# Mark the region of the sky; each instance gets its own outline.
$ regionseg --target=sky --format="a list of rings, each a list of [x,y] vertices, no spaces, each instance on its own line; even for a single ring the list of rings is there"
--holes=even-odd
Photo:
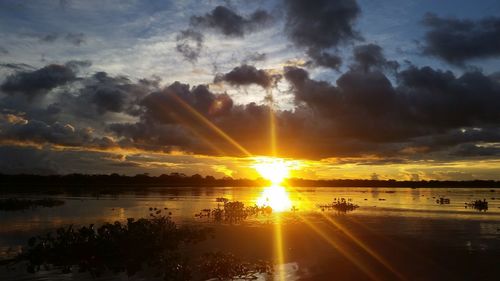
[[[0,173],[60,174],[79,173],[102,174],[166,174],[174,172],[240,178],[257,177],[253,164],[267,157],[281,157],[290,168],[292,176],[307,178],[361,178],[410,180],[435,179],[441,180],[500,179],[500,16],[500,3],[496,1],[367,0],[171,1],[72,1],[7,1],[0,1]]]

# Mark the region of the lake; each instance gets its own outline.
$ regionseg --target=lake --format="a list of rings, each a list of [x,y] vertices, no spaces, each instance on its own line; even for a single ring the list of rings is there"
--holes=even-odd
[[[189,251],[220,250],[229,251],[242,256],[276,261],[276,234],[279,229],[282,256],[281,263],[276,269],[280,276],[287,280],[404,280],[491,280],[500,278],[500,189],[470,188],[356,188],[320,187],[312,188],[288,187],[282,190],[256,187],[149,187],[145,188],[127,188],[119,194],[66,194],[48,195],[43,193],[3,194],[2,197],[43,198],[54,198],[66,201],[64,205],[51,208],[38,208],[21,211],[0,211],[0,257],[7,258],[20,250],[29,237],[51,231],[60,226],[96,224],[150,216],[150,208],[156,208],[165,214],[171,213],[173,220],[181,224],[204,225],[215,229],[215,238],[203,242]],[[285,210],[268,215],[261,215],[249,218],[237,224],[214,223],[210,218],[195,216],[203,209],[216,207],[222,204],[217,198],[225,198],[231,201],[242,201],[245,205],[266,204]],[[0,269],[0,280],[22,280],[87,279],[86,274],[59,274],[53,271],[28,274],[19,266],[14,270]],[[359,206],[356,210],[344,214],[331,210],[323,210],[318,206],[331,203],[336,198],[344,198]],[[466,202],[484,199],[489,202],[487,212],[464,207]],[[284,192],[287,198],[273,202],[273,192]],[[449,199],[449,204],[439,204],[439,198]],[[108,276],[103,278],[120,279],[124,276]]]

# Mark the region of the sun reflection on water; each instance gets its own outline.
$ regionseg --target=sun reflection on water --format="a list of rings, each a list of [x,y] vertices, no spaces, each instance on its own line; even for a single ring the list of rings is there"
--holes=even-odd
[[[274,212],[281,212],[289,210],[292,208],[292,203],[290,199],[287,191],[285,187],[278,185],[272,185],[272,186],[264,188],[260,196],[257,200],[256,204],[260,207],[264,207],[268,206],[271,207]]]

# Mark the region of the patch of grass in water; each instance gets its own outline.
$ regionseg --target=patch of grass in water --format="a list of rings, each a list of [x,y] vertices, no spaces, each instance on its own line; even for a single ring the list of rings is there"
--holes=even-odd
[[[237,223],[242,221],[251,216],[264,215],[268,215],[273,212],[272,208],[268,206],[263,207],[255,206],[245,206],[243,202],[237,201],[226,201],[221,207],[220,203],[216,208],[210,209],[204,209],[194,215],[201,218],[206,217],[212,219],[216,222],[222,222]]]
[[[465,208],[471,208],[480,211],[484,211],[485,213],[488,209],[488,203],[485,198],[482,200],[475,200],[468,203],[465,203]]]
[[[348,199],[344,198],[334,198],[334,200],[332,203],[328,204],[319,205],[318,207],[323,211],[328,210],[334,210],[340,213],[345,213],[350,212],[355,210],[360,207],[359,206],[351,202],[353,200],[349,198]]]

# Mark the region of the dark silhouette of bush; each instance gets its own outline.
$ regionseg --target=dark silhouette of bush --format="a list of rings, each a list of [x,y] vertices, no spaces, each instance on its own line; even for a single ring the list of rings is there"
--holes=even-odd
[[[216,208],[210,209],[204,209],[200,211],[201,212],[194,215],[197,217],[207,217],[212,219],[216,222],[220,222],[237,223],[242,221],[251,216],[264,215],[268,215],[272,213],[272,208],[268,206],[263,207],[255,206],[245,206],[243,202],[238,201],[234,201],[220,200],[224,202],[222,206],[219,204]]]
[[[488,203],[485,198],[482,200],[475,200],[468,203],[465,203],[465,208],[471,208],[480,211],[484,211],[484,212],[488,210]]]
[[[182,250],[182,246],[200,242],[208,238],[212,233],[211,229],[189,226],[179,226],[168,216],[161,215],[161,211],[152,212],[149,219],[142,218],[137,220],[131,218],[125,223],[118,222],[112,223],[106,223],[97,228],[93,225],[76,228],[72,226],[57,229],[55,233],[30,238],[28,244],[18,256],[8,263],[27,262],[27,272],[33,273],[50,268],[61,269],[61,273],[67,273],[77,270],[81,272],[89,272],[92,277],[98,277],[109,271],[116,273],[124,272],[129,276],[145,270],[165,280],[197,280],[215,278],[222,280],[227,280],[237,278],[248,278],[259,273],[268,273],[272,271],[270,264],[262,261],[255,262],[246,262],[229,253],[206,253],[201,259],[191,259]],[[222,265],[225,271],[220,270]]]
[[[353,203],[351,203],[352,199],[338,198],[334,198],[334,200],[332,203],[328,204],[319,205],[319,206],[322,211],[329,210],[334,210],[340,213],[345,213],[350,212],[355,210],[360,207],[359,206]]]
[[[28,261],[28,272],[38,272],[42,267],[47,265],[61,268],[63,272],[70,272],[73,266],[77,266],[79,271],[88,272],[97,277],[107,270],[117,273],[122,272],[132,275],[146,266],[153,268],[162,269],[165,275],[185,276],[188,271],[185,267],[185,263],[181,258],[176,259],[178,247],[182,244],[197,242],[204,240],[208,234],[207,229],[199,229],[187,227],[178,227],[169,217],[153,215],[151,219],[128,219],[125,224],[118,222],[105,224],[96,229],[93,225],[76,229],[71,226],[64,228],[59,228],[54,235],[50,234],[31,238],[26,249],[20,254],[19,259]]]
[[[190,176],[180,173],[163,174],[159,176],[151,176],[148,173],[131,176],[114,174],[106,175],[88,175],[84,174],[50,175],[46,176],[21,174],[17,175],[10,175],[0,174],[0,182],[2,185],[2,191],[24,191],[39,190],[39,186],[44,186],[51,192],[59,192],[62,190],[71,190],[80,187],[84,187],[87,192],[90,190],[98,190],[104,187],[108,190],[114,189],[119,191],[121,186],[139,185],[176,186],[174,187],[191,186],[245,186],[249,187],[256,186],[267,186],[271,183],[263,178],[255,179],[235,179],[227,177],[217,179],[212,176],[202,176],[198,174]],[[442,181],[430,180],[412,181],[380,180],[348,179],[338,179],[322,180],[312,179],[290,178],[285,181],[289,186],[312,187],[409,187],[413,188],[424,187],[471,187],[500,188],[500,181],[486,180],[456,181]]]

